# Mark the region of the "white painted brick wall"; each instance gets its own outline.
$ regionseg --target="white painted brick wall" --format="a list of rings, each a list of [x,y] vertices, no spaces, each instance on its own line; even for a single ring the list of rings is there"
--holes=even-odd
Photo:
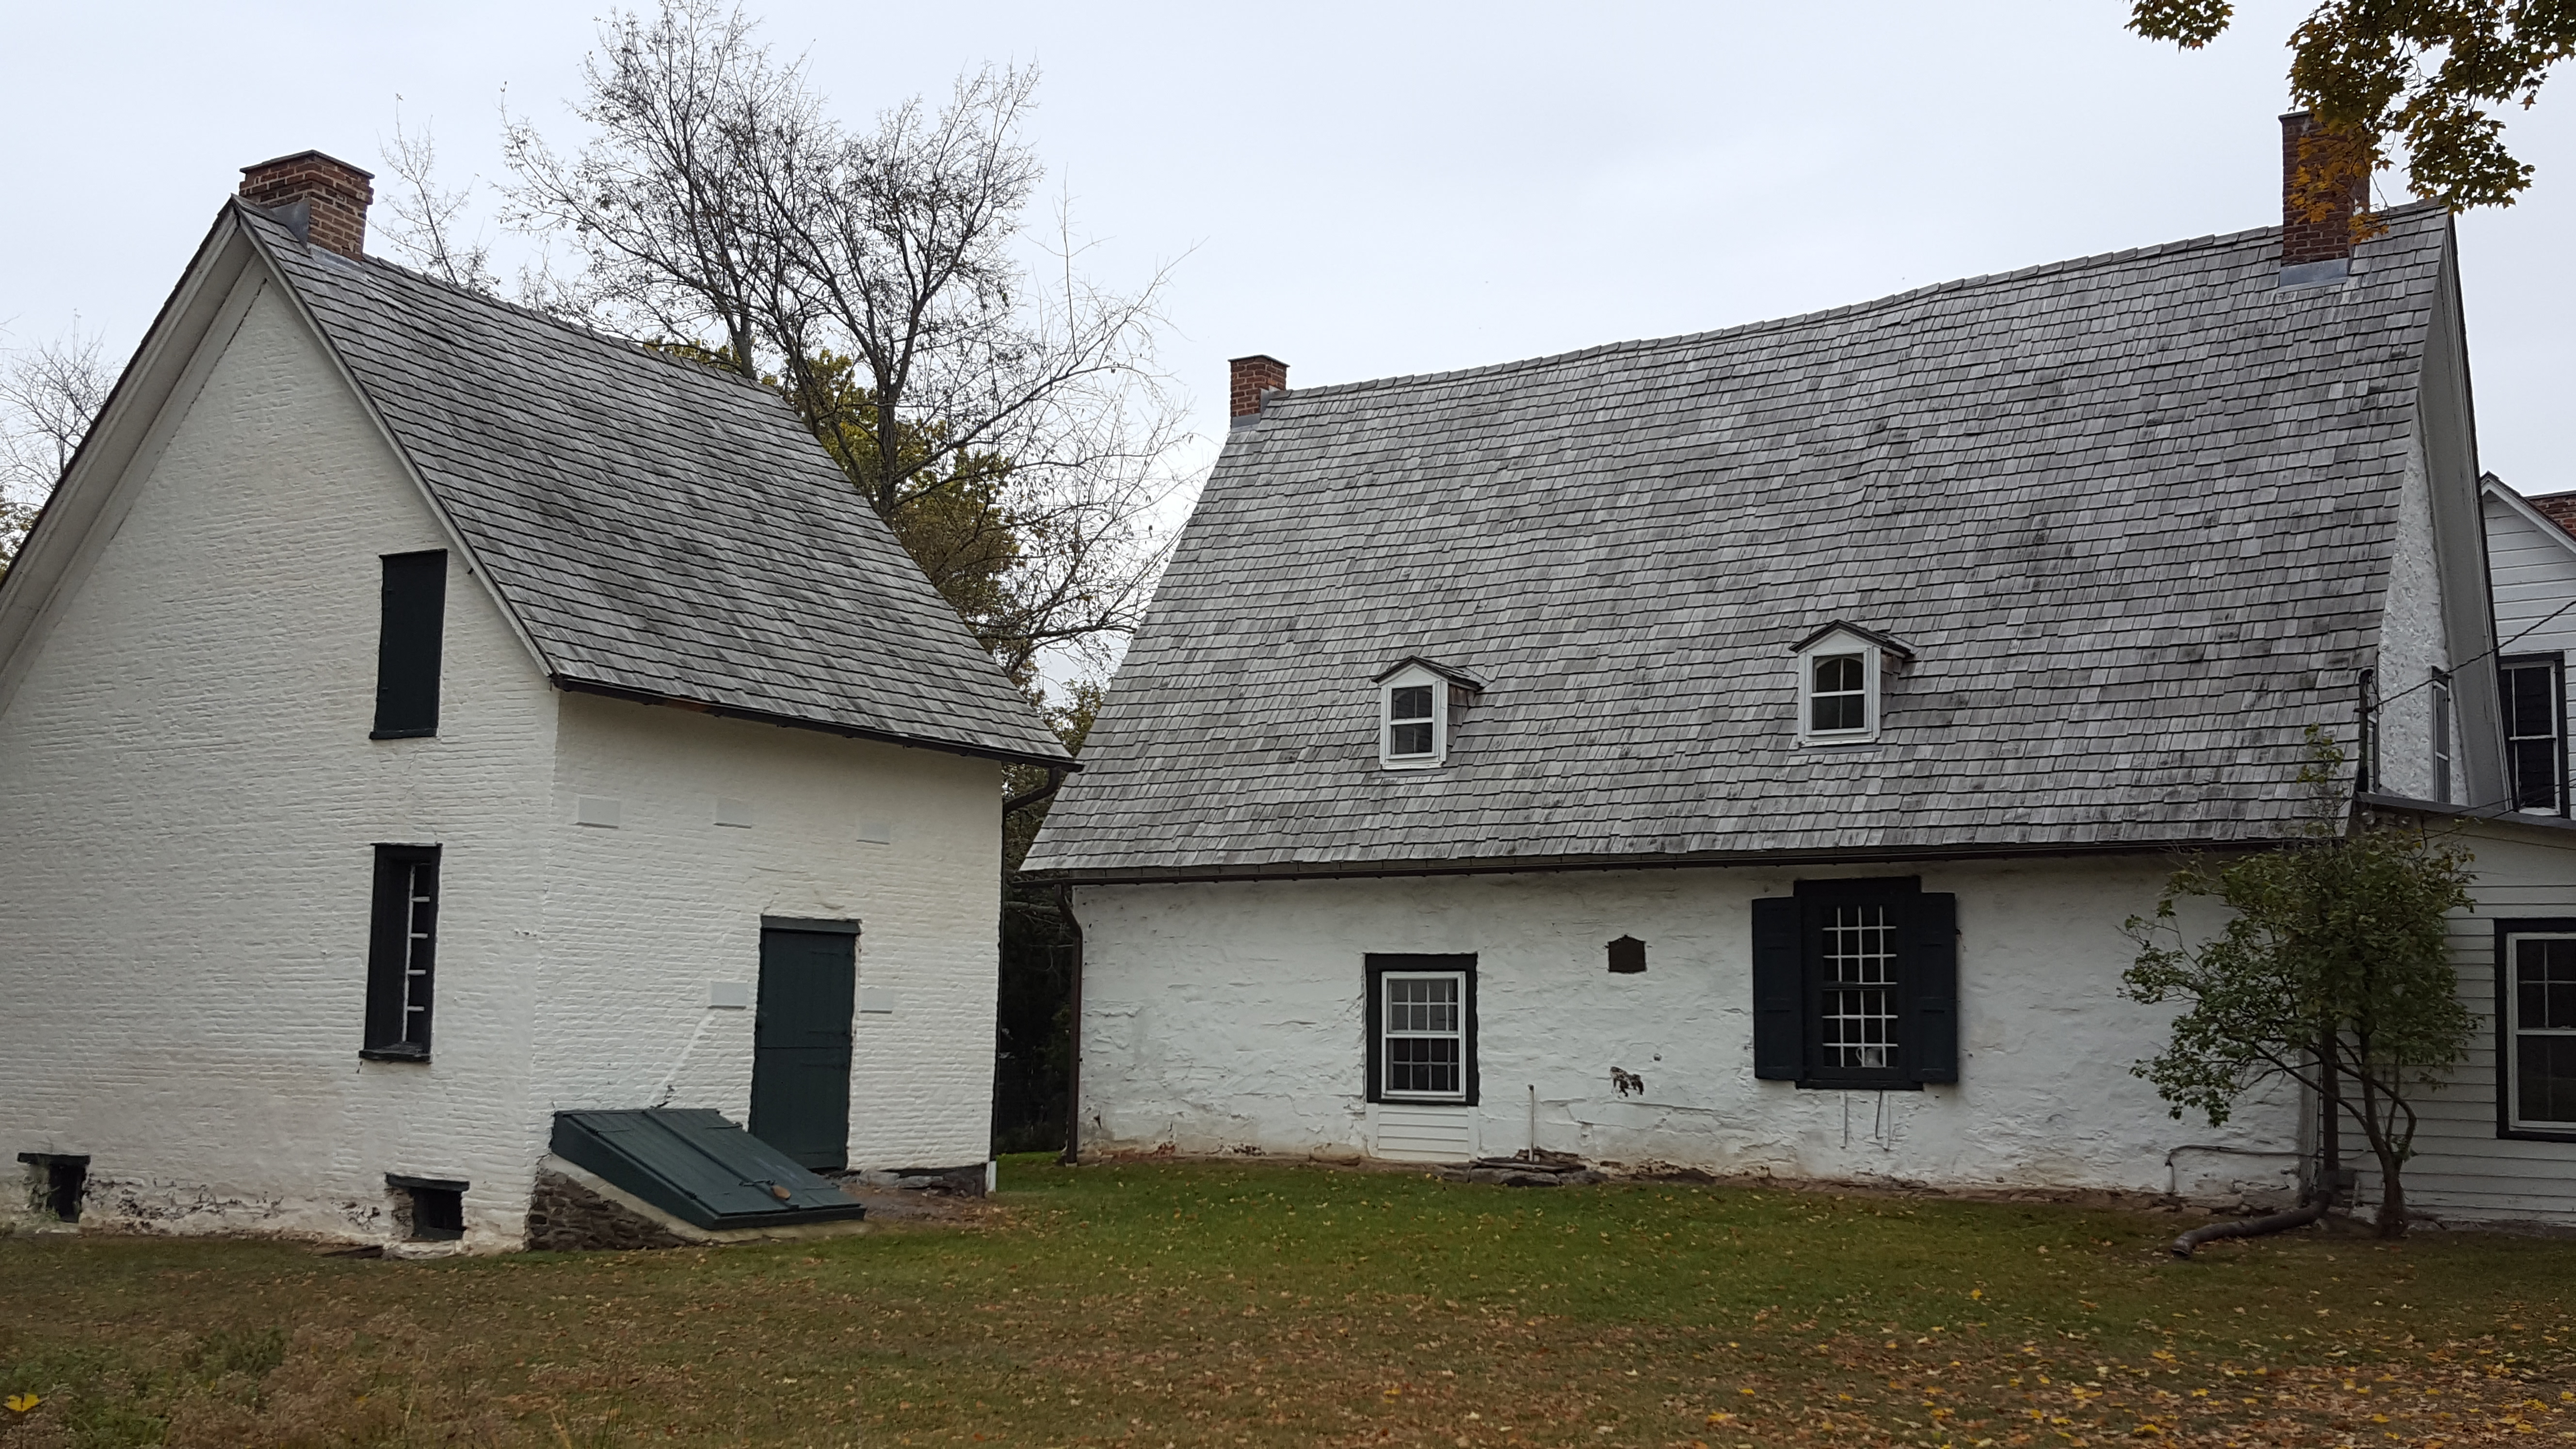
[[[371,742],[380,554],[447,546],[438,525],[284,299],[271,290],[254,302],[137,496],[120,530],[60,610],[0,724],[0,939],[0,1147],[92,1154],[92,1213],[144,1226],[379,1232],[389,1171],[468,1178],[479,1235],[496,1234],[510,1194],[485,1189],[525,1173],[516,1130],[523,1114],[540,893],[528,863],[540,837],[553,739],[549,691],[489,600],[460,568],[450,573],[442,734],[436,739]],[[436,1060],[424,1066],[359,1062],[373,843],[462,842],[446,863]]]
[[[2283,1185],[2299,1133],[2294,1098],[2271,1099],[2222,1131],[2176,1120],[2128,1065],[2159,1048],[2168,1014],[2122,999],[2117,979],[2133,955],[2120,923],[2151,908],[2166,862],[1924,865],[1923,888],[1960,897],[1961,1082],[1889,1094],[1804,1090],[1751,1075],[1750,899],[1791,892],[1790,871],[1704,870],[1094,888],[1076,893],[1085,936],[1083,1088],[1086,1146],[1373,1150],[1363,1084],[1362,956],[1370,952],[1475,952],[1482,1102],[1474,1117],[1477,1151],[1506,1154],[1527,1145],[1530,1087],[1539,1101],[1538,1147],[1627,1162],[1652,1159],[1725,1171],[1943,1184],[2168,1189],[2167,1151],[2191,1143],[2278,1152],[2272,1159],[2202,1154],[2186,1165],[2183,1188],[2207,1193]],[[1604,946],[1625,933],[1648,943],[1645,975],[1610,976]],[[1646,1078],[1643,1097],[1616,1094],[1613,1066]]]
[[[757,983],[761,916],[859,920],[859,987],[893,992],[894,1013],[859,1015],[853,1052],[852,1167],[960,1166],[988,1156],[998,960],[1000,767],[991,762],[581,695],[564,695],[547,851],[546,978],[538,1039],[562,1045],[540,1059],[530,1127],[542,1136],[555,1110],[650,1104],[670,1082],[669,1105],[712,1107],[744,1122],[750,1089],[752,1011],[707,1008],[710,981]],[[580,796],[617,798],[622,822],[614,830],[572,824]],[[748,829],[714,824],[719,799],[747,802],[756,823]],[[861,825],[891,822],[889,843],[861,842]]]
[[[283,297],[256,299],[156,462],[128,481],[136,503],[90,574],[60,600],[0,724],[0,1149],[91,1155],[91,1217],[161,1230],[257,1230],[376,1238],[388,1231],[386,1172],[467,1179],[468,1247],[515,1247],[534,1166],[558,1107],[643,1107],[668,1080],[673,1104],[714,1106],[742,1120],[750,1075],[749,1011],[708,1012],[710,981],[755,982],[761,914],[860,918],[861,986],[893,990],[898,1011],[860,1018],[853,1090],[853,1165],[882,1167],[974,1163],[988,1151],[997,950],[999,767],[986,762],[554,692],[459,557],[450,567],[440,736],[371,742],[380,554],[449,546],[433,515]],[[426,1064],[360,1062],[372,851],[380,841],[444,846],[434,1059]],[[625,822],[613,831],[571,825],[578,795],[619,797]],[[712,825],[718,795],[751,801],[759,823],[747,830]],[[860,843],[861,820],[891,821],[890,844]]]

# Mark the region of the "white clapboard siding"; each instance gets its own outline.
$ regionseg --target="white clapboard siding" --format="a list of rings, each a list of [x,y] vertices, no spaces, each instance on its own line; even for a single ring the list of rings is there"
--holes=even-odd
[[[1374,1109],[1374,1156],[1401,1161],[1448,1162],[1463,1161],[1474,1157],[1474,1111],[1465,1107],[1413,1107],[1379,1104]]]
[[[2576,1143],[2502,1137],[2497,1124],[2495,927],[2498,920],[2576,917],[2576,830],[2499,823],[2471,825],[2465,844],[2476,855],[2476,910],[2455,915],[2451,937],[2463,1001],[2478,1018],[2467,1059],[2444,1087],[2421,1097],[2414,1157],[2405,1169],[2409,1210],[2447,1221],[2541,1222],[2576,1226]],[[2363,1169],[2356,1201],[2366,1209],[2378,1201],[2379,1178],[2357,1133],[2346,1132],[2348,1160]]]

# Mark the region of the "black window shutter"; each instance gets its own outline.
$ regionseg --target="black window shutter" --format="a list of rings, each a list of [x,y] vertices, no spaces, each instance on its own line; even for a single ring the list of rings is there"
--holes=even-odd
[[[377,693],[373,738],[425,737],[437,734],[447,553],[433,551],[382,557],[383,568]]]
[[[368,969],[364,1046],[370,1049],[382,1048],[402,1040],[406,999],[407,934],[409,926],[412,854],[380,846],[376,849]]]
[[[1756,1078],[1770,1080],[1797,1080],[1805,1075],[1801,902],[1794,898],[1758,898],[1753,901],[1752,977],[1754,1000],[1754,1062]]]
[[[1900,965],[1910,986],[1910,1017],[1906,1039],[1906,1059],[1911,1065],[1907,1075],[1916,1083],[1955,1082],[1958,1077],[1956,898],[1953,894],[1926,893],[1907,903],[1908,930]]]

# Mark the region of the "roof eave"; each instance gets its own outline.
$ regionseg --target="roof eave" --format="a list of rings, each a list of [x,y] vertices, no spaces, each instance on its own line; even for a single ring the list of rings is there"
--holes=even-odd
[[[1076,773],[1083,767],[1068,754],[1018,750],[864,727],[842,722],[746,708],[682,694],[664,693],[581,679],[555,672],[548,681],[561,690],[677,709],[686,712],[750,721],[1006,763],[1031,765]]]

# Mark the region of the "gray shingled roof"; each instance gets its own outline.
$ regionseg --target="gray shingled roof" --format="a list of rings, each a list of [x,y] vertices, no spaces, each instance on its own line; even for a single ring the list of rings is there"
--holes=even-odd
[[[375,261],[357,262],[306,244],[253,207],[233,203],[247,230],[284,275],[562,685],[691,702],[758,717],[971,754],[1061,762],[1062,747],[774,392],[734,376],[667,359]]]
[[[2425,340],[2450,233],[2439,209],[2405,208],[2342,284],[2282,290],[2272,228],[2049,265],[1775,322],[1453,373],[1287,391],[1231,437],[1028,869],[1090,878],[1544,860],[2091,847],[2286,835],[2300,805],[2290,778],[2304,725],[2349,723],[2355,670],[2371,662]],[[1818,749],[1795,745],[1792,643],[1835,618],[1887,631],[1917,655],[1890,685],[1881,744]],[[1470,669],[1487,681],[1438,770],[1381,770],[1372,675],[1409,653]]]

